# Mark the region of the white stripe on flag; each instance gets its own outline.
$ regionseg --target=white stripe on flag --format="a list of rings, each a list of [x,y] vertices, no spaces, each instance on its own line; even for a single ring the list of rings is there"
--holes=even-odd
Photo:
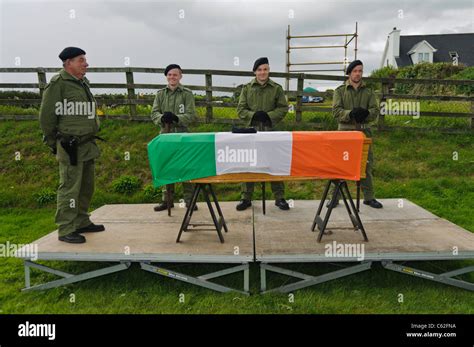
[[[228,132],[215,133],[216,175],[231,173],[251,172],[254,173],[266,173],[274,175],[290,175],[291,169],[292,143],[292,132],[261,132],[254,134],[235,134]]]

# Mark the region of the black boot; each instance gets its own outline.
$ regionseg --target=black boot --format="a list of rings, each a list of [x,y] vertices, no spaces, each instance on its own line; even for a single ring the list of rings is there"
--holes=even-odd
[[[59,236],[58,239],[61,241],[69,243],[79,244],[84,243],[86,242],[86,238],[78,233],[77,232],[73,232],[71,233],[63,236]]]
[[[275,206],[279,207],[282,210],[288,210],[290,209],[289,205],[284,198],[280,198],[280,199],[275,200]]]
[[[366,201],[365,199],[363,202],[364,204],[370,206],[370,207],[378,209],[383,207],[383,205],[375,199],[373,199]]]
[[[337,207],[339,204],[339,200],[335,200],[335,201],[332,205],[333,208]],[[326,205],[326,206],[328,209],[331,205],[331,201],[333,200],[329,200],[327,204]]]
[[[76,232],[77,233],[94,232],[98,232],[105,231],[105,227],[102,225],[97,225],[93,223],[91,223],[91,224],[85,227],[77,229]]]
[[[251,201],[246,199],[242,199],[238,205],[236,207],[237,210],[240,211],[246,210],[248,208],[252,206],[252,205]]]
[[[158,212],[161,211],[167,210],[168,208],[167,202],[163,202],[159,204],[154,207],[154,211]],[[174,208],[174,203],[171,203],[171,208]]]

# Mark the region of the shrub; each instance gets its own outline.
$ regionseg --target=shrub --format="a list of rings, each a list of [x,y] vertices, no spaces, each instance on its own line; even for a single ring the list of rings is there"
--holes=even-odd
[[[56,201],[56,192],[54,191],[50,188],[42,188],[40,191],[34,194],[34,198],[40,207]]]
[[[149,184],[144,187],[143,192],[144,197],[145,201],[150,202],[155,202],[160,199],[159,198],[161,194],[161,189],[153,187],[153,185]]]
[[[134,176],[122,176],[112,182],[112,187],[114,192],[130,195],[134,193],[141,187],[141,183],[140,179]]]

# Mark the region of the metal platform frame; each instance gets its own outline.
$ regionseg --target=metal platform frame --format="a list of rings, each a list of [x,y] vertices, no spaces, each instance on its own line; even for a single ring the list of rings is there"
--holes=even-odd
[[[339,270],[316,276],[314,276],[272,265],[265,263],[260,263],[260,275],[261,293],[269,293],[273,292],[288,293],[311,286],[357,273],[370,269],[372,262],[361,262],[360,264],[352,266]],[[267,271],[269,271],[281,274],[300,279],[301,281],[281,286],[273,289],[267,290]]]
[[[434,281],[437,282],[453,286],[462,288],[467,290],[474,291],[474,284],[463,280],[453,278],[453,277],[468,273],[474,272],[474,266],[467,266],[467,267],[438,274],[433,273],[421,270],[395,263],[392,261],[384,261],[380,263],[386,269],[405,274]]]
[[[25,276],[25,287],[21,291],[42,290],[49,289],[58,287],[106,275],[125,270],[129,268],[131,264],[128,262],[122,262],[116,265],[76,275],[68,273],[39,264],[28,260],[24,260]],[[31,286],[30,269],[33,268],[62,277],[62,279],[60,279],[41,284]]]
[[[474,252],[461,252],[457,256],[447,253],[433,252],[420,254],[414,253],[385,253],[369,254],[364,260],[360,261],[356,258],[329,258],[322,255],[311,255],[307,254],[288,256],[267,256],[256,260],[260,267],[260,293],[287,293],[358,273],[371,269],[373,264],[379,262],[383,268],[400,273],[441,283],[471,291],[474,291],[474,284],[454,277],[461,275],[474,272],[474,265],[469,266],[437,274],[405,265],[402,263],[416,261],[474,260]],[[126,260],[117,261],[115,257],[108,257],[97,259],[87,259],[87,256],[79,258],[52,257],[39,260],[90,261],[116,262],[116,264],[100,269],[78,274],[72,274],[40,264],[27,259],[24,260],[25,276],[25,287],[21,291],[42,290],[50,289],[91,279],[126,270],[134,263],[139,264],[142,270],[166,277],[195,285],[222,293],[235,292],[250,296],[250,265],[252,261],[239,258],[231,262],[229,256],[227,260],[220,257],[178,257],[172,256],[140,261],[138,257],[131,257]],[[194,276],[168,269],[156,263],[187,263],[226,264],[230,267],[198,276]],[[335,264],[352,263],[349,266],[320,275],[311,275],[284,268],[278,264],[294,264],[309,263],[316,265],[320,263]],[[267,288],[268,271],[300,279],[300,281],[271,289]],[[240,272],[243,274],[243,289],[233,288],[215,283],[209,280]],[[63,278],[40,284],[31,285],[31,268],[56,275]]]
[[[193,284],[199,286],[219,292],[223,293],[232,292],[237,292],[246,295],[250,295],[249,274],[249,265],[248,263],[240,265],[195,277],[191,276],[151,264],[152,263],[143,262],[139,264],[143,270],[162,276]],[[224,276],[239,272],[243,272],[244,277],[243,290],[239,290],[235,289],[211,282],[208,280]]]
[[[329,258],[322,255],[299,255],[282,257],[278,256],[272,256],[262,257],[260,263],[260,293],[264,294],[277,292],[282,293],[288,293],[305,288],[361,272],[371,269],[373,264],[378,262],[385,269],[457,287],[471,291],[474,291],[474,283],[469,282],[453,277],[469,273],[474,272],[474,265],[468,266],[458,269],[438,274],[418,269],[398,263],[398,262],[454,260],[474,260],[474,252],[463,252],[455,256],[448,253],[429,252],[420,254],[414,253],[380,253],[368,255],[362,262],[354,258]],[[348,263],[359,262],[355,265],[353,264],[338,270],[319,275],[311,275],[284,268],[277,264],[304,263],[316,263],[335,264]],[[299,279],[300,281],[269,289],[267,287],[268,272],[272,272]]]
[[[456,277],[474,272],[474,265],[439,273],[430,272],[405,265],[405,262],[474,260],[474,250],[462,251],[455,255],[450,252],[372,252],[365,254],[364,259],[353,257],[328,257],[323,254],[309,252],[302,254],[261,254],[255,240],[255,227],[253,233],[253,250],[244,255],[167,254],[145,253],[126,255],[122,253],[108,253],[40,252],[35,259],[20,254],[16,256],[23,259],[25,271],[25,291],[50,289],[108,275],[129,269],[133,263],[138,264],[142,270],[162,276],[195,285],[222,293],[233,292],[250,295],[249,275],[250,263],[258,264],[260,268],[260,293],[278,292],[286,293],[305,288],[368,270],[376,263],[380,263],[384,269],[468,290],[474,292],[474,283]],[[36,261],[74,261],[114,263],[103,268],[78,274],[72,274],[37,263]],[[168,269],[165,264],[200,264],[217,264],[229,266],[227,268],[198,276],[194,276]],[[310,263],[316,265],[320,263],[337,264],[343,268],[323,274],[311,275],[284,268],[285,264],[295,263]],[[268,275],[272,272],[299,279],[300,281],[275,288],[267,288]],[[243,273],[243,288],[232,288],[211,281],[214,279],[237,273]],[[31,285],[31,269],[37,270],[56,275],[62,278],[45,283]],[[214,198],[219,216],[223,217],[215,195],[210,184],[202,184],[209,190],[204,190],[207,204],[213,212],[210,197]],[[224,227],[225,221],[218,221],[214,213],[214,225]],[[196,185],[194,197],[195,203],[202,186]],[[344,187],[348,190],[346,181],[338,181],[332,183]],[[186,220],[188,224],[193,210],[188,208]],[[352,222],[357,221],[354,214],[351,218]],[[356,214],[356,209],[352,203],[352,211]],[[332,182],[325,187],[328,192]],[[347,191],[342,191],[343,198]],[[350,194],[347,200],[352,201]]]
[[[25,287],[22,291],[42,290],[55,288],[99,277],[129,269],[133,263],[139,264],[141,269],[161,276],[181,281],[223,293],[234,292],[246,295],[250,295],[249,274],[250,262],[254,257],[236,256],[192,256],[180,255],[150,256],[148,260],[143,259],[144,255],[126,257],[126,260],[118,260],[117,256],[113,255],[103,255],[85,254],[73,256],[68,256],[65,254],[40,256],[37,260],[108,262],[115,262],[117,264],[100,269],[78,274],[72,274],[37,263],[29,259],[24,259],[25,277]],[[194,276],[168,269],[161,265],[166,263],[179,264],[189,264],[200,263],[230,265],[227,268],[198,276]],[[212,282],[210,280],[240,272],[243,274],[243,288],[233,288]],[[31,268],[38,270],[56,275],[63,278],[40,284],[31,285]]]

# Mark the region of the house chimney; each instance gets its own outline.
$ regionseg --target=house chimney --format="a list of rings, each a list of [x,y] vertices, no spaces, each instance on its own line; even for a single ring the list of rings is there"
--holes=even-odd
[[[394,27],[392,31],[393,32],[390,32],[388,37],[389,39],[389,47],[390,47],[394,57],[399,57],[400,53],[400,30],[395,27]]]

